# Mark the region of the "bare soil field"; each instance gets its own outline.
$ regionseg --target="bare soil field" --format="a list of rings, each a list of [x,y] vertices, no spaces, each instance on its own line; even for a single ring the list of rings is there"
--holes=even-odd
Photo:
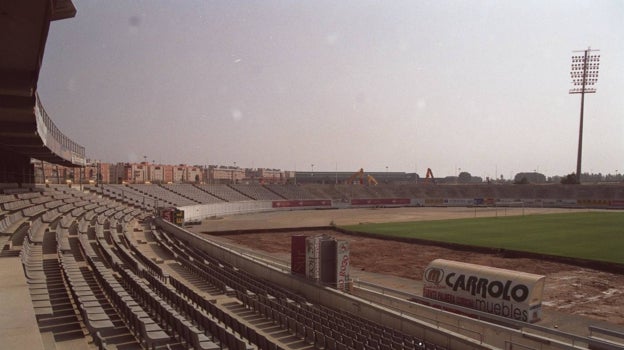
[[[322,233],[350,241],[351,264],[352,278],[362,279],[415,294],[420,293],[424,268],[434,259],[441,258],[539,274],[547,276],[543,299],[544,313],[543,325],[555,327],[577,333],[578,324],[595,323],[624,331],[624,275],[609,273],[571,265],[540,260],[521,258],[510,259],[493,254],[486,254],[348,235],[329,230],[323,231],[311,231],[258,233],[250,234],[231,234],[214,238],[263,252],[287,263],[290,257],[290,236],[297,234],[317,235]],[[235,230],[326,226],[332,223],[340,225],[374,222],[409,221],[513,215],[530,215],[572,211],[568,209],[514,208],[395,208],[387,209],[316,210],[260,213],[205,220],[200,226],[193,227],[192,231],[200,233]]]

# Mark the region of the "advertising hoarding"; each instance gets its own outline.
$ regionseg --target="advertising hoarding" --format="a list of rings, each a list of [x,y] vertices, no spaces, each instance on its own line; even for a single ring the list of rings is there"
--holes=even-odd
[[[306,275],[306,240],[307,236],[303,235],[295,235],[291,237],[291,273],[304,276]]]
[[[278,201],[272,201],[272,208],[281,208],[302,207],[320,207],[331,206],[331,200],[282,200]]]
[[[320,242],[321,236],[316,236],[312,237],[306,237],[306,254],[305,261],[306,277],[311,280],[317,281],[320,277]]]
[[[174,223],[179,226],[182,226],[184,223],[184,211],[182,210],[175,209],[174,216]]]
[[[337,282],[336,280],[337,289],[344,291],[348,289],[347,284],[349,280],[350,266],[350,259],[349,242],[345,240],[337,240],[336,251],[336,274]]]
[[[411,201],[409,198],[374,198],[370,199],[351,199],[351,205],[409,205]]]
[[[442,259],[436,259],[430,263],[424,273],[423,280],[423,296],[430,299],[452,304],[524,322],[532,323],[541,320],[541,305],[545,276],[454,261]]]
[[[336,285],[336,241],[332,239],[328,238],[320,239],[320,278],[321,282],[328,285],[332,287]]]

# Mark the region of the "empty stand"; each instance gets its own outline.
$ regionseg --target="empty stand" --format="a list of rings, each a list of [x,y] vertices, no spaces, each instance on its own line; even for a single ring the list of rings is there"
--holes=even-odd
[[[219,203],[225,201],[215,196],[204,190],[200,187],[197,187],[191,184],[167,184],[162,186],[172,192],[173,192],[190,199],[198,203],[204,204]]]
[[[257,200],[279,200],[286,199],[271,191],[262,185],[258,184],[251,184],[247,185],[243,184],[231,184],[230,187],[250,198]]]
[[[208,184],[201,184],[197,186],[203,190],[218,198],[222,199],[224,201],[231,202],[252,200],[252,198],[226,185]]]
[[[67,330],[67,341],[82,345],[89,343],[98,348],[121,346],[141,346],[146,348],[247,349],[278,349],[290,347],[253,319],[271,324],[275,332],[287,332],[300,348],[339,349],[444,349],[416,337],[345,312],[310,303],[302,296],[218,259],[184,240],[153,227],[143,197],[165,201],[186,198],[196,204],[204,200],[220,203],[231,200],[249,201],[252,197],[261,200],[314,198],[322,193],[333,196],[408,197],[415,194],[440,198],[479,195],[481,188],[432,186],[425,188],[395,187],[329,186],[325,193],[315,184],[303,188],[271,185],[201,186],[187,184],[178,186],[145,185],[137,188],[120,185],[98,187],[99,191],[92,188],[85,193],[63,186],[0,194],[0,241],[3,257],[18,252],[28,282],[32,303],[42,333],[51,332],[54,337]],[[548,198],[552,195],[569,198],[582,197],[592,201],[597,196],[617,200],[624,191],[602,190],[590,194],[586,189],[571,189],[559,186],[522,189],[503,186],[485,191],[494,195],[502,193],[511,198],[526,196]]]

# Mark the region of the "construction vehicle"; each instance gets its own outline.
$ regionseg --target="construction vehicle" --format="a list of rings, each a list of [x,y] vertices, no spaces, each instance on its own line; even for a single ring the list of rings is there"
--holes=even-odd
[[[356,183],[360,184],[364,184],[364,171],[362,167],[358,171],[353,174],[347,179],[345,183],[348,184],[352,184]],[[369,173],[366,177],[367,184],[370,186],[371,185],[378,185],[378,181],[371,175]]]
[[[363,168],[360,168],[357,172],[353,174],[347,179],[345,183],[348,184],[352,184],[357,180],[359,184],[363,184],[363,178],[364,172]]]
[[[375,185],[374,186],[378,185],[378,181],[371,175],[369,175],[371,174],[367,175],[367,181],[369,186],[371,185]]]
[[[435,178],[431,169],[432,168],[428,168],[426,174],[425,180],[424,183],[427,184],[431,182],[434,184],[436,184]]]

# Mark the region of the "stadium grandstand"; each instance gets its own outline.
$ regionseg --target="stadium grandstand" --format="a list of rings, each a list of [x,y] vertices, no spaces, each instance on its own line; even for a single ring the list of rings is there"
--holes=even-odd
[[[283,284],[268,278],[272,273],[254,273],[231,262],[217,259],[189,233],[183,233],[153,216],[152,199],[167,204],[174,192],[190,193],[199,189],[190,183],[171,186],[145,185],[139,187],[119,185],[88,186],[42,185],[19,187],[14,184],[3,184],[0,197],[2,260],[17,259],[22,266],[26,285],[22,287],[28,296],[34,322],[38,319],[41,343],[71,329],[70,342],[102,348],[125,346],[164,348],[290,348],[285,344],[245,322],[223,304],[238,303],[241,308],[265,318],[287,330],[310,348],[344,349],[357,348],[443,349],[457,340],[449,333],[442,342],[438,336],[430,338],[402,332],[394,321],[378,323],[310,298],[304,288],[332,289],[300,280]],[[386,191],[396,195],[432,193],[437,196],[464,196],[480,192],[479,188],[438,186],[434,192],[390,186]],[[594,202],[603,204],[616,201],[624,195],[622,190],[597,191],[600,195],[611,194],[610,199],[599,200],[591,191],[563,191],[559,186],[549,186],[559,197],[582,197],[576,203]],[[220,202],[226,204],[247,203],[280,202],[300,203],[304,192],[281,189],[281,198]],[[309,189],[325,186],[337,197],[348,196],[357,191],[357,200],[371,194],[362,186],[336,186],[312,184]],[[215,303],[199,292],[207,289],[212,296],[226,301]],[[515,187],[500,187],[501,193],[522,195],[524,191],[511,192]],[[539,186],[527,186],[544,197],[551,195]],[[352,205],[376,206],[374,198],[369,197],[370,203],[355,201]],[[447,348],[482,348],[470,343]],[[343,201],[325,197],[334,206],[344,205]],[[514,205],[512,201],[498,198],[498,205]],[[442,203],[453,204],[463,202],[446,197]],[[257,185],[245,190],[249,193],[259,193]],[[178,269],[162,262],[166,261],[177,261]],[[355,329],[368,329],[365,338]],[[210,197],[206,202],[207,207],[217,204]],[[144,186],[152,186],[160,189],[144,191]],[[162,254],[154,255],[156,245]],[[423,203],[432,198],[422,197]]]
[[[425,206],[435,202],[440,206],[476,206],[483,205],[504,207],[512,203],[522,203],[528,207],[613,208],[624,208],[624,187],[617,185],[586,185],[582,186],[556,185],[439,185],[432,186],[418,185],[379,185],[375,186],[320,184],[288,185],[266,184],[199,185],[179,183],[177,184],[133,184],[119,185],[115,184],[85,185],[82,190],[104,197],[134,205],[150,210],[158,206],[173,206],[181,208],[194,205],[249,201],[271,201],[322,200],[331,201],[333,206],[341,206],[352,200],[384,200],[388,206],[392,206],[391,200],[407,199],[393,206]]]
[[[190,221],[227,213],[321,207],[495,205],[508,205],[624,208],[624,190],[621,186],[507,185],[424,185],[416,183],[413,176],[403,173],[374,173],[378,185],[340,183],[337,173],[313,173],[297,176],[297,183],[279,184],[242,183],[220,184],[197,183],[202,173],[198,167],[185,176],[182,165],[170,185],[162,173],[162,184],[144,181],[153,165],[145,164],[139,173],[144,183],[102,183],[102,167],[87,164],[84,148],[59,131],[44,109],[36,89],[50,22],[72,17],[77,13],[71,0],[43,1],[12,1],[3,3],[0,31],[7,54],[0,55],[0,152],[0,287],[0,341],[3,348],[52,349],[330,349],[512,349],[598,348],[599,341],[557,333],[557,341],[524,334],[520,328],[486,325],[479,320],[454,316],[422,306],[423,317],[382,306],[372,299],[368,300],[295,276],[264,261],[209,241],[157,216],[157,209],[170,207],[189,212],[183,219]],[[45,166],[41,166],[41,181],[36,182],[35,165],[43,162],[76,169],[71,181],[61,181],[57,171],[55,184],[46,181]],[[393,176],[399,179],[392,184],[384,183]],[[231,176],[242,171],[234,167]],[[84,172],[91,165],[93,172]]]

